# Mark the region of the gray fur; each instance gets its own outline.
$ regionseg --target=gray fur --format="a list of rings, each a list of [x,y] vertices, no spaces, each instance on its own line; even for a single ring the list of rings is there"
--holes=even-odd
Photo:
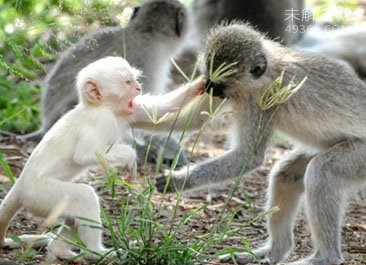
[[[352,70],[334,60],[320,55],[302,52],[287,48],[267,39],[246,24],[233,24],[226,26],[221,26],[212,32],[208,39],[204,54],[205,62],[203,73],[207,76],[212,54],[215,54],[214,69],[223,63],[238,62],[237,73],[222,80],[225,87],[223,92],[236,112],[233,118],[232,139],[232,147],[226,154],[199,164],[190,169],[186,188],[191,189],[243,175],[259,166],[262,162],[266,148],[274,130],[278,130],[291,138],[295,143],[295,151],[276,165],[270,175],[268,207],[279,206],[280,210],[268,218],[269,240],[263,247],[254,251],[260,257],[267,257],[272,264],[283,261],[292,248],[294,222],[301,196],[305,194],[305,205],[314,244],[314,254],[309,258],[290,264],[303,265],[328,265],[340,263],[342,259],[340,240],[341,234],[342,215],[348,192],[361,186],[366,181],[366,86]],[[284,104],[262,111],[258,103],[258,94],[261,87],[270,83],[279,76],[285,68],[284,86],[295,76],[295,83],[299,83],[304,77],[309,77],[302,87]],[[256,58],[263,56],[267,59],[267,68],[263,75],[258,78],[253,76],[250,70],[258,63]],[[179,189],[187,174],[182,171],[173,175],[172,181],[168,186],[168,192],[175,189],[173,182]],[[241,264],[254,261],[249,255],[237,254],[237,261]],[[161,177],[157,184],[159,191],[165,184],[165,178]],[[258,125],[260,121],[265,125],[258,132]],[[228,261],[230,257],[224,256],[222,261]]]

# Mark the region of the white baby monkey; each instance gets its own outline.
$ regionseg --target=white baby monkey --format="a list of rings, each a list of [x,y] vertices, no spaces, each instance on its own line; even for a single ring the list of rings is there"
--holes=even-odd
[[[103,254],[109,253],[102,243],[102,230],[89,227],[90,223],[85,218],[101,223],[99,201],[97,195],[91,186],[79,183],[73,183],[81,172],[91,167],[98,166],[99,162],[96,154],[103,153],[110,163],[130,167],[134,165],[136,156],[135,151],[132,147],[119,141],[120,137],[126,134],[130,125],[145,128],[151,128],[155,126],[146,113],[153,110],[154,106],[159,106],[159,114],[163,115],[168,112],[172,112],[191,101],[204,91],[205,81],[201,80],[181,87],[167,94],[159,96],[140,95],[141,87],[136,80],[140,72],[131,66],[122,57],[106,57],[90,64],[81,70],[77,77],[77,90],[79,94],[80,103],[72,110],[67,113],[52,127],[32,153],[23,170],[20,177],[0,205],[0,247],[17,247],[16,243],[9,239],[4,239],[9,223],[15,214],[23,207],[36,216],[46,218],[53,214],[57,208],[60,212],[60,216],[68,226],[72,227],[90,250]],[[62,259],[69,259],[78,254],[72,251],[71,247],[63,241],[56,238],[52,239],[48,238],[33,243],[37,245],[48,244],[48,251],[51,256]],[[24,235],[19,237],[25,242],[38,239],[40,235]],[[61,227],[58,232],[60,236],[73,239],[65,227]],[[89,259],[96,259],[96,254],[87,253],[85,257]]]

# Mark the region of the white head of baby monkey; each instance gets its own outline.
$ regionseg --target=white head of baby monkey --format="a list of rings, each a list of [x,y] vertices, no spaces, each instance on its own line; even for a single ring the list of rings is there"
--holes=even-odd
[[[96,61],[83,68],[77,76],[77,86],[80,102],[86,105],[96,106],[105,105],[111,107],[114,113],[120,116],[131,115],[134,111],[133,99],[141,93],[141,87],[137,80],[141,73],[140,71],[130,66],[127,61],[120,57],[108,57]]]

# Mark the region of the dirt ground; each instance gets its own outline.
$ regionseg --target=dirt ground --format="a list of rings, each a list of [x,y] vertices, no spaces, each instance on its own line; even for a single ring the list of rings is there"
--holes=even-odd
[[[241,185],[240,190],[235,193],[232,205],[234,206],[249,198],[252,203],[240,210],[234,220],[233,226],[245,222],[262,212],[268,182],[266,177],[274,162],[289,150],[282,145],[277,144],[270,148],[266,157],[266,163],[258,170],[247,176]],[[366,197],[361,194],[351,201],[344,220],[342,235],[342,247],[346,265],[366,264]],[[229,192],[230,186],[219,190],[213,189],[187,194],[179,207],[182,213],[209,202],[209,207],[191,220],[192,221],[184,228],[190,231],[204,232],[217,216],[223,204],[225,196]],[[193,157],[194,162],[217,156],[225,151],[225,146],[227,129],[225,125],[213,130],[206,130],[199,143]],[[15,175],[18,176],[26,160],[35,145],[28,143],[19,144],[15,142],[11,136],[1,133],[0,149],[5,155]],[[267,238],[264,217],[252,223],[250,228],[233,237],[225,239],[221,247],[243,247],[239,237],[245,237],[254,248]],[[301,211],[295,229],[295,250],[288,260],[294,260],[307,255],[311,253],[311,241],[309,228]],[[12,222],[9,231],[17,235],[25,233],[40,233],[45,230],[41,227],[41,221],[33,218],[23,210]],[[111,199],[105,187],[105,180],[97,173],[91,173],[83,181],[93,186],[100,196],[102,204],[108,211]],[[0,250],[0,264],[13,264],[18,255],[16,251]],[[166,210],[161,218],[166,218],[170,213],[176,199],[176,195],[166,195],[163,204]],[[33,259],[24,261],[23,264],[40,264],[45,263],[45,251],[41,250]],[[0,184],[8,190],[11,186],[3,171],[0,171]],[[161,201],[161,195],[156,192],[151,200],[157,204]],[[219,264],[217,259],[212,259],[205,264]],[[192,139],[186,144],[189,151],[192,144]],[[5,192],[3,189],[0,193],[0,198],[4,198]],[[139,178],[132,182],[143,185]],[[212,249],[212,254],[219,250],[220,246],[216,249]],[[64,264],[61,262],[52,262],[52,264]]]

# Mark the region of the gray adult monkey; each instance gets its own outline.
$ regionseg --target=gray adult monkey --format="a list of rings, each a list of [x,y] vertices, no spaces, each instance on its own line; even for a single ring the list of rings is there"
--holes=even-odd
[[[253,251],[260,258],[266,257],[272,265],[283,261],[293,246],[293,231],[297,210],[303,195],[314,246],[314,253],[305,259],[285,264],[298,265],[330,265],[342,262],[341,239],[342,214],[344,210],[348,193],[356,190],[366,182],[366,86],[351,69],[335,60],[316,54],[303,52],[288,48],[266,38],[248,25],[238,23],[225,26],[220,26],[210,34],[203,55],[203,63],[202,72],[210,79],[208,70],[213,59],[213,71],[223,64],[237,63],[235,73],[217,82],[207,82],[214,90],[214,95],[218,97],[226,97],[234,110],[231,133],[231,149],[224,154],[190,168],[185,188],[192,189],[217,183],[239,176],[256,168],[262,164],[266,149],[275,129],[281,132],[293,139],[295,146],[294,151],[277,163],[270,174],[267,209],[277,206],[281,209],[268,217],[269,240],[261,247]],[[307,76],[305,83],[283,104],[264,110],[260,106],[258,101],[262,88],[272,83],[285,70],[283,85],[291,83],[299,84]],[[179,172],[173,172],[173,176],[167,185],[165,177],[158,178],[156,186],[162,192],[166,185],[169,192],[182,188],[188,171],[183,170]],[[240,265],[253,262],[252,256],[245,254],[236,254],[236,260]],[[230,261],[230,256],[223,256],[221,261]],[[197,129],[200,124],[194,123]]]

